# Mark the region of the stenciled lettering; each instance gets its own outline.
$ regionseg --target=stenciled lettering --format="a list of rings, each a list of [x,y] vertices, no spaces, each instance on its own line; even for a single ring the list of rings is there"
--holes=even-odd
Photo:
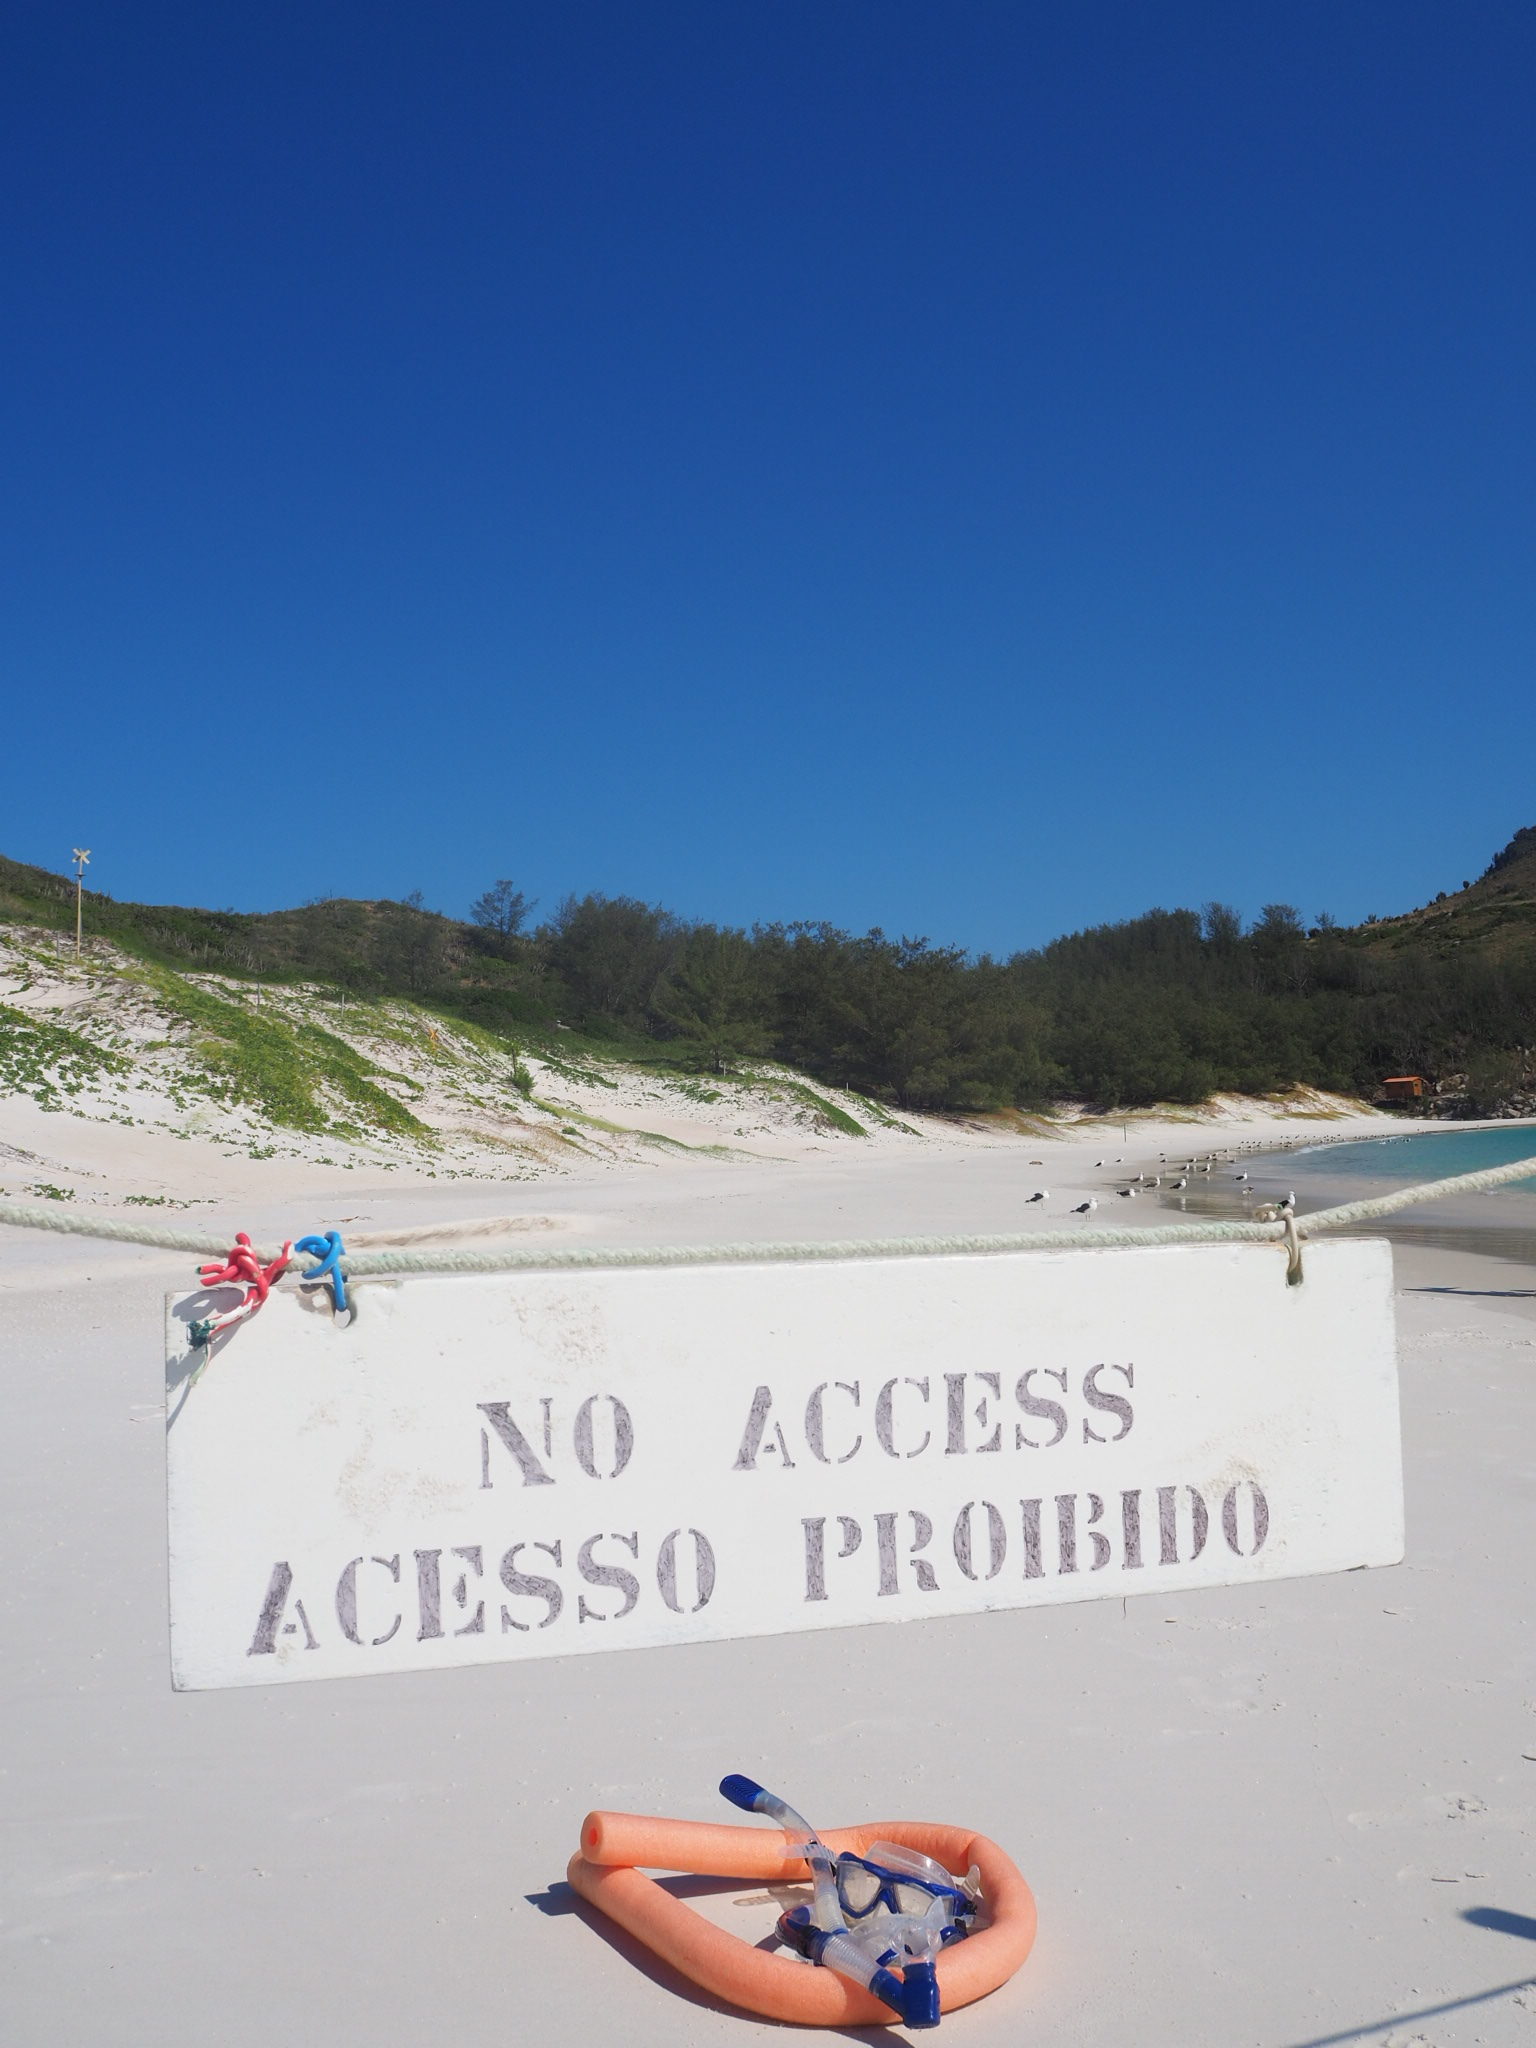
[[[929,1399],[930,1382],[927,1376],[921,1378],[890,1379],[883,1384],[875,1399],[875,1433],[880,1446],[888,1456],[909,1459],[919,1456],[932,1440],[931,1431],[925,1430],[920,1441],[907,1450],[898,1449],[895,1439],[894,1409],[897,1386],[915,1389],[925,1407]]]
[[[807,1401],[805,1416],[805,1434],[812,1456],[822,1464],[846,1464],[857,1454],[863,1443],[862,1433],[855,1433],[852,1443],[846,1451],[833,1455],[827,1451],[825,1403],[828,1392],[834,1390],[849,1397],[849,1403],[854,1410],[859,1409],[860,1391],[858,1383],[824,1382],[813,1390]]]
[[[1238,1482],[1226,1491],[1222,1504],[1222,1524],[1225,1541],[1236,1556],[1254,1556],[1265,1545],[1269,1528],[1269,1505],[1263,1489],[1253,1480]],[[1238,1499],[1245,1491],[1249,1498],[1248,1525],[1249,1536],[1246,1548],[1239,1532]]]
[[[1002,1429],[1000,1420],[994,1423],[990,1433],[974,1444],[967,1443],[967,1420],[973,1420],[979,1432],[985,1432],[991,1418],[988,1398],[1001,1402],[1001,1377],[995,1372],[978,1372],[973,1374],[949,1373],[945,1375],[947,1406],[947,1430],[946,1455],[959,1455],[971,1450],[980,1453],[999,1452],[1002,1445]],[[973,1409],[969,1407],[966,1385],[967,1378],[977,1380],[985,1390]]]
[[[607,1540],[627,1547],[632,1557],[639,1559],[638,1533],[611,1532],[606,1539],[600,1535],[589,1537],[580,1545],[577,1555],[577,1568],[584,1581],[591,1586],[609,1588],[620,1593],[623,1603],[611,1612],[591,1605],[584,1594],[577,1595],[578,1622],[619,1620],[632,1611],[640,1596],[640,1583],[635,1574],[620,1566],[602,1563],[594,1557],[597,1543]]]
[[[1037,1377],[1055,1381],[1065,1395],[1067,1387],[1066,1369],[1030,1368],[1021,1375],[1015,1389],[1016,1402],[1027,1416],[1049,1424],[1054,1433],[1043,1440],[1027,1433],[1023,1422],[1015,1425],[1016,1448],[1049,1449],[1062,1442],[1067,1435],[1068,1419],[1065,1406],[1054,1399],[1033,1395],[1029,1383]]]
[[[658,1553],[656,1573],[658,1588],[667,1607],[675,1613],[698,1613],[708,1604],[715,1587],[716,1565],[714,1551],[707,1538],[699,1530],[691,1528],[687,1530],[674,1529],[663,1540]],[[684,1605],[679,1596],[677,1562],[677,1541],[685,1535],[691,1542],[693,1553],[693,1577],[695,1597],[691,1605]]]
[[[794,1470],[806,1459],[830,1468],[878,1454],[904,1463],[940,1455],[947,1458],[1047,1451],[1074,1441],[1110,1447],[1124,1442],[1133,1432],[1135,1413],[1130,1396],[1136,1382],[1134,1365],[1102,1362],[1083,1369],[1044,1364],[1025,1367],[1011,1387],[1012,1405],[1019,1419],[1010,1420],[1003,1375],[997,1370],[947,1371],[942,1376],[942,1427],[939,1415],[939,1389],[929,1376],[894,1375],[879,1382],[824,1380],[812,1387],[802,1405],[764,1382],[754,1389],[732,1463],[735,1471]]]
[[[1086,1490],[1020,1498],[1014,1503],[972,1499],[960,1505],[947,1529],[954,1570],[934,1547],[935,1519],[922,1508],[882,1510],[872,1516],[873,1557],[861,1556],[864,1528],[854,1516],[811,1516],[800,1519],[805,1603],[820,1603],[841,1597],[892,1599],[908,1593],[957,1592],[961,1582],[972,1585],[1077,1577],[1115,1570],[1142,1573],[1154,1567],[1184,1568],[1203,1556],[1218,1520],[1228,1549],[1238,1558],[1252,1559],[1268,1540],[1271,1518],[1268,1498],[1259,1482],[1244,1479],[1208,1500],[1200,1488],[1189,1484],[1123,1490],[1117,1498]],[[1147,1531],[1155,1513],[1156,1559],[1147,1555]],[[829,1545],[828,1530],[834,1522],[841,1535],[837,1548]]]
[[[616,1395],[596,1394],[582,1400],[571,1423],[571,1446],[577,1467],[591,1480],[617,1479],[631,1461],[635,1440],[633,1418],[627,1404]],[[480,1490],[489,1490],[494,1486],[492,1434],[512,1456],[525,1487],[556,1484],[556,1477],[546,1466],[554,1460],[552,1398],[541,1397],[542,1458],[504,1400],[476,1404],[491,1426],[480,1430]],[[600,1411],[605,1419],[600,1429],[598,1419]]]
[[[994,1503],[970,1501],[960,1509],[955,1519],[952,1542],[956,1561],[964,1576],[971,1581],[995,1579],[1003,1569],[1007,1553],[1007,1527],[1001,1510]],[[985,1515],[989,1564],[984,1572],[977,1571],[974,1519],[978,1509]]]
[[[757,1458],[763,1451],[773,1400],[770,1387],[760,1384],[755,1391],[734,1465],[735,1470],[757,1470]],[[785,1469],[793,1469],[794,1463],[780,1423],[775,1420],[772,1425],[773,1436],[767,1445]]]
[[[357,1578],[359,1570],[365,1561],[362,1556],[353,1559],[343,1570],[337,1584],[336,1609],[339,1623],[346,1639],[361,1646],[365,1640],[359,1630]],[[396,1587],[401,1583],[400,1558],[397,1554],[389,1558],[374,1557],[367,1561],[389,1572]],[[391,1640],[401,1627],[403,1616],[397,1607],[391,1626],[382,1634],[366,1638],[371,1647],[380,1647]]]
[[[1095,1429],[1087,1418],[1083,1419],[1082,1432],[1084,1442],[1107,1443],[1119,1442],[1130,1433],[1134,1420],[1133,1410],[1129,1401],[1121,1394],[1103,1389],[1099,1385],[1099,1375],[1106,1372],[1122,1374],[1128,1390],[1134,1386],[1134,1368],[1130,1365],[1112,1365],[1098,1364],[1089,1370],[1083,1380],[1083,1398],[1091,1408],[1116,1417],[1121,1425],[1114,1435],[1106,1436]]]
[[[535,1624],[517,1619],[504,1604],[501,1608],[502,1633],[512,1630],[526,1633],[534,1628],[543,1629],[549,1627],[559,1618],[564,1606],[564,1593],[558,1581],[546,1575],[522,1571],[517,1565],[517,1558],[524,1550],[544,1552],[557,1569],[563,1566],[563,1544],[557,1539],[553,1543],[519,1542],[508,1548],[501,1561],[499,1571],[500,1581],[510,1597],[543,1600],[546,1610],[543,1618]]]
[[[591,1478],[617,1478],[625,1469],[633,1452],[634,1436],[632,1417],[626,1404],[614,1395],[594,1395],[583,1401],[576,1413],[573,1437],[576,1458],[583,1471]],[[594,1415],[599,1401],[607,1403],[611,1411],[609,1432],[611,1439],[610,1465],[607,1471],[601,1470],[596,1459],[594,1441]]]
[[[250,1656],[276,1654],[278,1635],[296,1636],[302,1626],[306,1649],[313,1650],[319,1647],[301,1599],[292,1599],[293,1619],[286,1619],[293,1583],[293,1572],[288,1561],[278,1561],[273,1566],[266,1595],[260,1610],[254,1635],[246,1654]]]
[[[1160,1539],[1160,1562],[1165,1565],[1198,1559],[1204,1549],[1209,1529],[1209,1514],[1203,1498],[1195,1487],[1162,1486],[1157,1489]],[[1181,1495],[1187,1498],[1189,1506],[1189,1549],[1186,1559],[1180,1559],[1180,1526],[1178,1508]]]
[[[1066,1575],[1079,1569],[1078,1539],[1080,1533],[1086,1536],[1091,1558],[1089,1569],[1096,1571],[1104,1568],[1110,1561],[1111,1547],[1105,1534],[1095,1526],[1102,1520],[1104,1509],[1103,1499],[1093,1492],[1084,1496],[1065,1494],[1056,1496],[1059,1572]],[[1085,1497],[1089,1508],[1079,1530],[1079,1500]]]
[[[546,1470],[521,1429],[511,1415],[508,1402],[477,1403],[479,1411],[487,1417],[500,1441],[512,1455],[521,1471],[524,1486],[555,1484],[553,1476]],[[484,1490],[492,1487],[490,1452],[490,1440],[486,1432],[481,1430],[481,1485]]]
[[[804,1550],[805,1602],[822,1601],[828,1599],[826,1569],[827,1563],[825,1533],[826,1517],[802,1518]],[[857,1552],[862,1542],[862,1527],[856,1519],[846,1516],[837,1516],[841,1534],[840,1560],[846,1560]]]
[[[1139,1569],[1143,1563],[1141,1542],[1140,1489],[1121,1492],[1123,1564],[1126,1569]]]
[[[896,1535],[897,1513],[878,1513],[875,1517],[877,1551],[880,1578],[879,1597],[888,1597],[900,1592]],[[938,1591],[938,1580],[932,1563],[921,1555],[932,1541],[933,1527],[931,1520],[925,1513],[915,1509],[906,1511],[912,1525],[912,1541],[908,1548],[907,1555],[917,1587],[924,1592]]]

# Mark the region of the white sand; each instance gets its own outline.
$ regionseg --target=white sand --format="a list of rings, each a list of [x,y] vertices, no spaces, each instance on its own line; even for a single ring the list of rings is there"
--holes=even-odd
[[[559,1884],[581,1815],[592,1804],[728,1819],[713,1787],[725,1770],[751,1771],[829,1826],[886,1813],[976,1824],[1010,1848],[1040,1897],[1039,1947],[1012,1986],[944,2023],[943,2039],[981,2044],[1430,2044],[1536,2042],[1536,1905],[1529,1837],[1536,1783],[1536,1681],[1531,1638],[1536,1478],[1536,1272],[1505,1262],[1414,1249],[1399,1256],[1409,1562],[1395,1571],[807,1636],[295,1687],[177,1696],[168,1686],[160,1298],[190,1280],[185,1258],[21,1233],[0,1234],[0,1349],[7,1385],[0,1477],[7,1569],[0,1597],[0,2036],[7,2048],[305,2044],[716,2043],[781,2035],[693,1996],[572,1903]],[[207,1207],[142,1213],[267,1236],[345,1218],[357,1229],[514,1213],[589,1243],[1045,1226],[1111,1178],[1115,1150],[1092,1132],[1050,1141],[961,1132],[764,1163],[697,1161],[511,1185],[222,1157],[197,1143],[10,1105],[0,1140],[95,1182],[114,1207],[138,1188],[195,1189]],[[700,1908],[758,1940],[775,1913],[714,1893]],[[1171,1146],[1145,1126],[1118,1148],[1131,1167],[1190,1138],[1181,1125]],[[1108,1197],[1100,1213],[1146,1222],[1166,1212]],[[1258,1123],[1220,1133],[1225,1142],[1273,1135]]]

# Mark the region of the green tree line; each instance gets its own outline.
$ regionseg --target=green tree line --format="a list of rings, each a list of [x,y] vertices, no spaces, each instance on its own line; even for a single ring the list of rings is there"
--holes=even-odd
[[[744,1058],[775,1056],[817,1078],[907,1109],[1033,1108],[1061,1096],[1106,1106],[1200,1101],[1216,1091],[1271,1092],[1299,1083],[1369,1095],[1386,1073],[1473,1073],[1492,1094],[1536,1042],[1536,946],[1504,952],[1381,944],[1366,927],[1340,931],[1325,917],[1309,929],[1291,905],[1271,905],[1248,927],[1230,906],[1151,911],[1000,960],[876,929],[859,936],[823,923],[774,924],[747,931],[697,922],[629,897],[572,896],[535,926],[530,901],[507,880],[484,892],[468,924],[437,915],[420,902],[325,901],[265,915],[118,904],[90,891],[86,927],[168,964],[280,979],[315,979],[366,995],[399,993],[511,1035],[565,1024],[626,1053],[722,1073]],[[72,883],[0,860],[0,918],[72,927]]]
[[[1386,952],[1323,923],[1309,932],[1292,906],[1271,904],[1248,930],[1229,906],[1163,911],[1081,932],[1001,961],[875,930],[858,937],[824,924],[775,925],[744,932],[688,923],[632,900],[589,896],[568,904],[520,947],[527,970],[585,1028],[641,1034],[690,1047],[718,1067],[749,1054],[774,1054],[819,1078],[910,1108],[1032,1107],[1063,1096],[1103,1105],[1201,1101],[1217,1091],[1270,1092],[1299,1083],[1368,1094],[1386,1073],[1461,1071],[1536,1038],[1536,961]]]

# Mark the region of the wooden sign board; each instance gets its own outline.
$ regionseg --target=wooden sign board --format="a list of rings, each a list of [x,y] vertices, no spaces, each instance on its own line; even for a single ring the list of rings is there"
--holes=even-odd
[[[206,1296],[169,1304],[169,1529],[173,1683],[191,1689],[407,1670],[776,1633],[1280,1578],[1394,1563],[1403,1555],[1400,1437],[1388,1245],[1310,1244],[1304,1285],[1285,1286],[1283,1257],[1269,1246],[1187,1247],[424,1279],[366,1285],[351,1329],[280,1291],[197,1374],[185,1333]]]

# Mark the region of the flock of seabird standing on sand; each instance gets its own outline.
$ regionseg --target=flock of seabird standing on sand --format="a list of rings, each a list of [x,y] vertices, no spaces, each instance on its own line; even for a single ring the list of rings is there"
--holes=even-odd
[[[1240,1153],[1261,1148],[1245,1144],[1238,1150],[1215,1151],[1170,1163],[1166,1154],[1159,1154],[1159,1166],[1167,1171],[1136,1173],[1127,1184],[1114,1189],[1118,1197],[1128,1199],[1166,1187],[1171,1191],[1180,1191],[1199,1183],[1199,1176],[1210,1176],[1225,1168],[1234,1168]],[[1279,1215],[1294,1213],[1297,1199],[1293,1189],[1269,1205]],[[1073,1207],[1070,1213],[1081,1216],[1091,1214],[1099,1206],[1097,1197],[1091,1196]],[[1026,1198],[1029,1204],[1044,1204],[1050,1200],[1050,1190],[1039,1189]],[[1248,1170],[1232,1170],[1230,1177],[1237,1184],[1246,1184],[1251,1180]],[[1092,1162],[1095,1168],[1123,1164],[1122,1154],[1114,1159],[1101,1158]],[[1249,1196],[1256,1191],[1245,1185],[1242,1192]]]

